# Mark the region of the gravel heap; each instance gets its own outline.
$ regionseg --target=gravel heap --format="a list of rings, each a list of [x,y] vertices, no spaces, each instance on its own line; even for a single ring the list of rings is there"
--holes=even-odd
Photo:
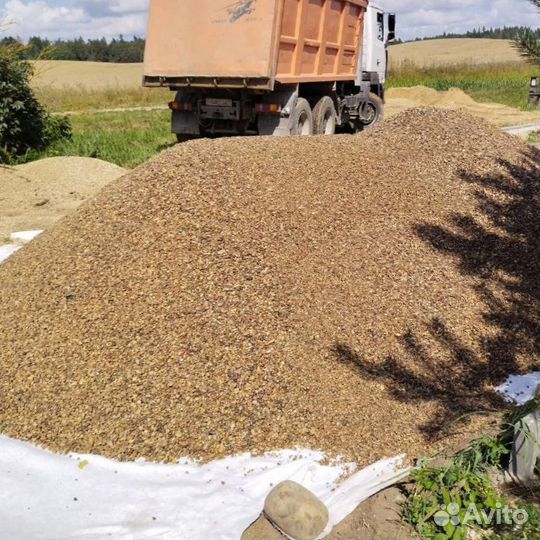
[[[60,451],[92,452],[121,459],[140,458],[171,461],[186,455],[206,460],[243,451],[258,452],[301,445],[341,454],[362,464],[404,451],[413,456],[435,449],[436,430],[464,412],[501,405],[492,388],[509,373],[530,369],[537,361],[536,331],[538,304],[538,191],[537,152],[486,123],[457,112],[422,108],[409,110],[359,136],[201,140],[173,147],[112,184],[0,266],[0,432]]]

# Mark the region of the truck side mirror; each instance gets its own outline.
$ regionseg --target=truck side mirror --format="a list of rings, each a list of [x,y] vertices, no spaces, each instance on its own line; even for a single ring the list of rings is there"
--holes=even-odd
[[[387,37],[388,41],[392,41],[395,40],[396,19],[396,15],[393,13],[389,13],[388,16],[388,33]]]

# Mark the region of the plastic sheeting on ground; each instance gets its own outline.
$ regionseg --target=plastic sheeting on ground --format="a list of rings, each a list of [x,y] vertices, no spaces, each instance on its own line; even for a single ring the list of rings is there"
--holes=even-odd
[[[399,469],[403,456],[380,461],[339,481],[355,467],[346,463],[323,464],[324,454],[307,450],[286,450],[255,457],[245,454],[200,465],[187,459],[173,465],[138,462],[123,463],[92,455],[57,455],[23,442],[0,436],[0,539],[49,540],[97,540],[113,538],[117,540],[143,540],[153,538],[180,540],[237,539],[262,510],[264,499],[273,486],[286,479],[297,481],[312,491],[328,505],[331,525],[338,523],[363,500],[407,475],[407,470]]]

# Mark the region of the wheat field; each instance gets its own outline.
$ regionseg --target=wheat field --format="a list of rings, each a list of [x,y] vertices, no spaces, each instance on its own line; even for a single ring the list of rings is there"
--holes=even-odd
[[[92,90],[115,87],[119,89],[138,87],[142,84],[143,64],[139,63],[130,64],[52,60],[40,60],[33,62],[34,67],[33,88],[65,89],[72,87],[78,88],[82,87]]]
[[[469,64],[476,65],[485,64],[524,63],[510,41],[490,39],[439,39],[399,44],[389,48],[390,63],[392,68],[398,68],[404,64],[412,64],[418,67],[441,67],[450,65]],[[92,90],[137,88],[141,86],[143,71],[143,63],[126,64],[91,62],[63,61],[42,60],[34,62],[35,75],[32,82],[35,89],[66,90],[70,88],[83,88],[88,91]]]
[[[163,106],[171,99],[171,92],[167,89],[144,88],[142,85],[143,63],[130,64],[95,62],[43,60],[33,62],[34,70],[32,85],[38,99],[53,112],[67,112],[136,107]]]
[[[479,65],[483,64],[524,63],[510,40],[463,38],[456,38],[452,39],[439,39],[405,43],[389,47],[390,68],[398,68],[402,65],[410,63],[420,67],[439,67],[458,64],[468,64]]]

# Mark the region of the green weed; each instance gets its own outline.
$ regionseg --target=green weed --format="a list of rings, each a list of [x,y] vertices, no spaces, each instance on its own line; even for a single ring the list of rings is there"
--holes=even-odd
[[[538,144],[540,141],[540,131],[537,130],[530,133],[529,134],[527,137],[527,142],[530,144]]]
[[[540,537],[540,512],[537,502],[531,502],[521,495],[511,501],[501,496],[494,486],[488,470],[501,470],[506,466],[513,437],[514,426],[525,416],[540,406],[540,398],[535,398],[523,406],[514,408],[505,418],[500,433],[497,437],[483,437],[472,441],[468,447],[454,456],[446,465],[432,465],[430,460],[421,462],[412,474],[414,483],[403,506],[403,516],[416,530],[422,538],[438,540],[461,540],[470,537],[472,530],[482,532],[481,536],[489,540],[527,540]],[[506,512],[514,512],[519,505],[519,512],[527,512],[528,519],[521,523],[508,518]]]
[[[411,474],[415,482],[413,490],[409,495],[403,509],[403,516],[415,528],[422,538],[431,538],[437,540],[459,540],[467,538],[469,530],[479,524],[466,519],[468,509],[473,504],[478,511],[494,512],[503,504],[496,492],[486,472],[489,466],[497,465],[508,450],[494,439],[482,438],[472,442],[467,449],[459,454],[446,466],[431,466],[427,461]]]
[[[540,536],[540,505],[537,503],[520,503],[520,508],[526,512],[528,516],[528,520],[524,524],[516,526],[515,524],[502,524],[497,530],[489,532],[485,537],[485,540],[537,540]]]

